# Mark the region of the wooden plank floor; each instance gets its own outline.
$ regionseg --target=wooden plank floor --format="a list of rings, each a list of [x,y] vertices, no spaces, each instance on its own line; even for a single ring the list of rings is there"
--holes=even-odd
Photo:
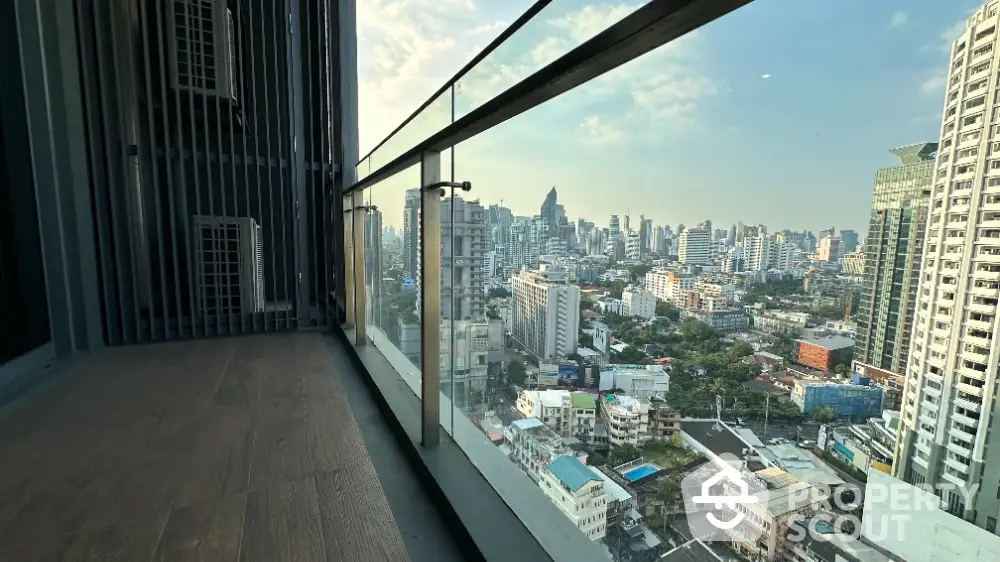
[[[313,333],[279,334],[113,348],[76,363],[65,379],[0,421],[0,560],[243,561],[408,560],[405,547],[320,334]]]

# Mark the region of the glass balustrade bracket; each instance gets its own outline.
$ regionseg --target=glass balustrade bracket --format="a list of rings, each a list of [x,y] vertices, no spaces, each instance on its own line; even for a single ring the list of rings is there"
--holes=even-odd
[[[440,442],[440,381],[441,375],[440,342],[441,320],[441,208],[442,184],[449,182],[440,182],[441,168],[441,153],[434,152],[421,154],[421,183],[423,187],[421,194],[420,248],[421,252],[421,295],[420,299],[421,321],[421,374],[422,422],[421,441],[424,446],[434,445]]]
[[[354,296],[356,345],[364,345],[367,341],[367,328],[365,278],[364,245],[364,232],[365,208],[363,199],[364,191],[356,191],[353,195],[353,203],[354,212],[352,213],[353,235],[354,284]]]
[[[344,199],[344,284],[345,329],[351,329],[355,327],[354,269],[353,226],[353,195],[346,195]]]

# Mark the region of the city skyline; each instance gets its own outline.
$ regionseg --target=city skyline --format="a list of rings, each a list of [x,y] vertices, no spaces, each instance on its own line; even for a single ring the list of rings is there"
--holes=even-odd
[[[455,147],[455,178],[473,182],[472,195],[486,205],[503,202],[517,214],[533,214],[545,191],[555,184],[568,216],[603,223],[608,215],[642,211],[657,224],[693,223],[709,216],[722,225],[738,221],[776,225],[793,230],[813,230],[826,223],[865,232],[870,204],[870,184],[877,170],[896,164],[888,149],[937,139],[943,86],[940,75],[947,62],[947,42],[956,32],[955,27],[976,4],[897,3],[876,6],[854,1],[819,5],[811,3],[756,2],[515,119]],[[540,68],[538,48],[545,39],[556,55],[586,36],[592,24],[626,16],[635,6],[618,3],[551,5],[501,49],[481,63],[483,76],[503,76],[499,70],[519,69],[520,74]],[[455,11],[477,25],[507,21],[483,3],[461,2]],[[407,93],[411,109],[426,100],[432,90]],[[381,91],[378,79],[366,80],[362,71],[362,91]],[[475,73],[461,83],[466,96],[480,80]],[[810,208],[808,198],[828,194],[823,208]],[[567,33],[566,21],[580,22],[581,32]],[[361,108],[362,131],[371,122]],[[766,22],[767,39],[756,36]],[[501,85],[491,84],[491,93],[502,91]],[[362,53],[360,67],[371,66]]]

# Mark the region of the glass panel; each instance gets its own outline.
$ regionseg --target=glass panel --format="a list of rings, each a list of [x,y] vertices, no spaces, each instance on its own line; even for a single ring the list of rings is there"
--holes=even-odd
[[[430,102],[428,106],[371,154],[371,172],[376,171],[443,128],[452,123],[452,93],[450,88]]]
[[[491,99],[591,38],[636,10],[642,3],[633,4],[619,3],[595,3],[584,0],[558,0],[547,6],[495,50],[489,54],[456,83],[455,119],[459,119]]]
[[[372,235],[366,242],[366,254],[371,254],[367,261],[372,264],[372,270],[365,272],[370,278],[373,321],[368,326],[369,337],[419,397],[421,347],[418,290],[420,272],[419,259],[419,199],[420,169],[418,164],[378,183],[368,190],[367,201],[378,209],[370,215],[369,231]]]
[[[367,157],[357,164],[356,169],[356,181],[361,181],[370,174],[370,157]]]
[[[366,310],[365,309],[366,325],[369,328],[376,325],[376,311],[379,305],[376,301],[376,295],[381,292],[381,255],[378,250],[381,246],[381,212],[371,208],[373,204],[372,195],[374,189],[370,188],[364,192],[364,204],[370,208],[358,215],[363,220],[364,260],[364,283]]]

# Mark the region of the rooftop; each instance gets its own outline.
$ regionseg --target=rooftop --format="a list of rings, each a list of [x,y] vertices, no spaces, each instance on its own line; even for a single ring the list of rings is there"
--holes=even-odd
[[[584,392],[571,392],[572,408],[577,409],[596,409],[596,398],[594,395]]]
[[[610,406],[631,412],[638,412],[641,403],[639,399],[628,395],[610,395],[605,398],[609,407]]]
[[[724,562],[724,559],[720,557],[699,539],[695,538],[665,553],[659,560],[661,562]]]
[[[588,468],[604,481],[604,490],[611,496],[614,501],[629,501],[633,496],[619,484],[595,467],[589,466]]]
[[[661,375],[666,376],[664,368],[660,365],[622,364],[614,364],[610,366],[616,375],[641,376],[648,376],[652,377]]]
[[[728,453],[738,457],[743,457],[743,450],[748,446],[739,437],[724,424],[719,424],[713,421],[681,421],[681,428],[684,432],[707,448],[713,453],[717,455]],[[717,424],[720,428],[716,429]]]
[[[590,481],[602,481],[602,479],[583,463],[575,457],[564,455],[558,457],[548,465],[548,470],[563,484],[572,491],[576,491]]]
[[[836,350],[853,347],[854,345],[854,339],[850,337],[835,335],[830,335],[819,337],[802,337],[795,341],[820,347],[831,351]]]

